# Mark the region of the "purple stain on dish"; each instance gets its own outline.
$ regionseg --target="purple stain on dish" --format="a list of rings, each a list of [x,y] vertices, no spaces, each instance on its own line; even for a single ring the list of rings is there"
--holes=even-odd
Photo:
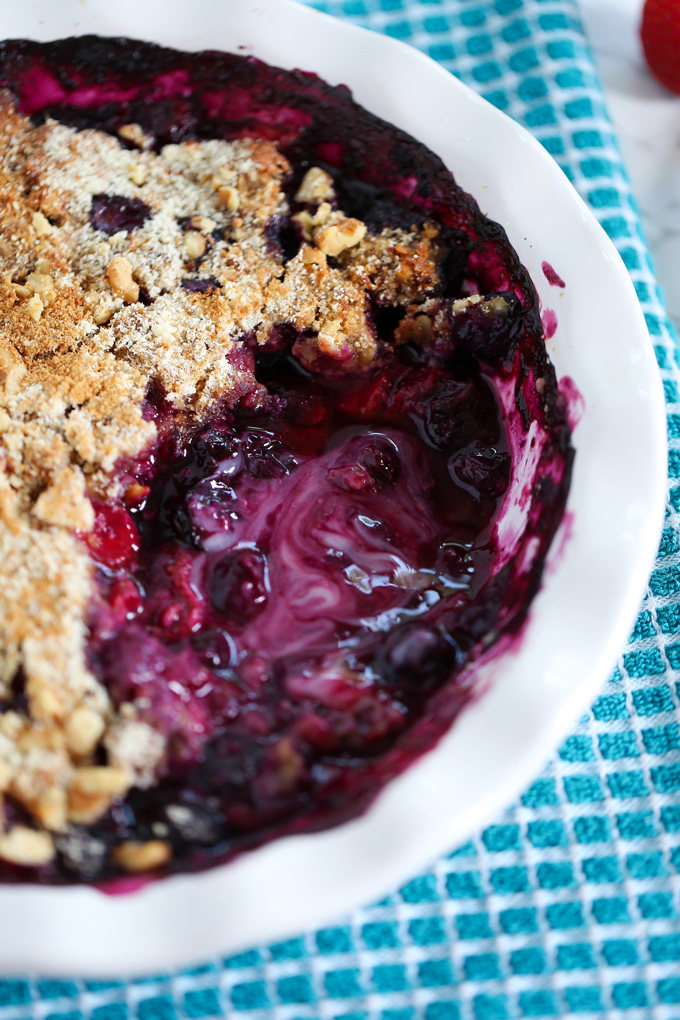
[[[99,891],[111,897],[126,895],[137,892],[149,885],[153,879],[146,877],[122,877],[103,882],[97,885]]]
[[[544,261],[540,264],[545,277],[550,284],[550,285],[564,289],[567,285],[565,283],[548,261]]]
[[[545,338],[550,339],[554,336],[557,329],[558,322],[556,314],[552,309],[545,309],[542,313],[541,318]]]
[[[583,397],[572,378],[568,376],[564,376],[560,378],[558,385],[560,396],[566,401],[567,409],[567,415],[571,429],[574,430],[579,423],[585,410],[585,402]]]
[[[574,512],[566,511],[563,516],[560,527],[557,532],[555,540],[550,557],[546,564],[546,571],[552,574],[556,573],[569,555],[569,551],[574,533]]]

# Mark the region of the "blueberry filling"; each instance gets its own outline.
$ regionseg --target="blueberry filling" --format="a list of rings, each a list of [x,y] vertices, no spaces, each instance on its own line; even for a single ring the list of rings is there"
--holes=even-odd
[[[90,544],[99,565],[100,604],[92,619],[92,666],[117,701],[144,704],[141,717],[171,737],[165,778],[153,790],[132,792],[122,828],[109,816],[91,830],[147,838],[169,830],[175,867],[194,867],[215,857],[259,841],[271,826],[317,825],[363,803],[395,768],[389,749],[426,712],[429,698],[460,672],[470,649],[462,636],[473,618],[483,632],[495,626],[499,606],[482,598],[492,562],[493,528],[511,474],[508,441],[497,399],[487,379],[479,371],[454,373],[436,360],[424,369],[400,358],[371,378],[335,383],[303,372],[288,354],[265,358],[275,413],[228,412],[181,438],[171,426],[155,452],[127,473],[144,497],[134,506],[101,506]]]
[[[227,357],[236,368],[253,373],[267,399],[216,405],[199,423],[173,411],[160,386],[148,391],[146,416],[156,422],[158,439],[141,458],[117,465],[121,497],[97,502],[94,529],[83,538],[96,569],[88,651],[90,668],[117,706],[135,704],[139,719],[168,738],[162,772],[148,788],[136,788],[91,826],[74,824],[56,838],[57,857],[36,870],[0,865],[0,878],[10,881],[105,882],[121,873],[110,852],[125,841],[163,840],[173,848],[167,871],[200,870],[283,833],[307,831],[335,824],[362,811],[385,783],[436,742],[471,696],[465,669],[499,637],[520,630],[566,501],[572,453],[565,409],[543,345],[535,291],[501,229],[484,218],[435,157],[412,139],[357,107],[347,92],[298,72],[288,74],[250,59],[222,54],[182,54],[127,40],[82,39],[49,44],[11,43],[0,45],[0,77],[30,115],[117,134],[122,124],[139,123],[153,146],[193,139],[251,137],[275,140],[291,163],[290,202],[310,165],[330,171],[340,207],[376,232],[438,222],[443,246],[439,282],[432,295],[442,327],[433,337],[405,303],[368,302],[380,357],[368,370],[345,372],[329,360],[305,358],[307,335],[286,322],[273,328],[260,348],[246,335]],[[500,546],[499,523],[533,422],[543,439],[527,490],[527,532],[509,551]],[[91,225],[108,236],[144,227],[152,212],[141,200],[101,194],[92,198]],[[298,254],[302,235],[293,217],[275,216],[264,227],[264,243],[286,263]],[[182,279],[182,289],[206,300],[221,287],[212,275]],[[7,809],[23,819],[22,807],[6,797]]]
[[[98,194],[92,198],[91,213],[91,220],[94,227],[108,235],[113,235],[120,231],[130,231],[142,226],[151,215],[151,211],[142,201],[127,197]]]
[[[207,277],[196,279],[184,279],[181,284],[184,289],[190,292],[199,293],[208,293],[217,290],[219,286],[218,282],[213,278]]]
[[[306,378],[282,355],[275,414],[238,413],[216,419],[180,441],[172,432],[134,476],[144,501],[130,508],[102,506],[89,545],[102,568],[99,583],[106,604],[92,624],[96,667],[119,700],[129,700],[139,684],[150,702],[176,703],[177,721],[171,722],[182,766],[194,731],[234,725],[241,730],[244,706],[260,720],[277,713],[276,700],[284,696],[291,722],[306,718],[306,700],[318,687],[325,710],[328,741],[339,726],[350,737],[352,719],[333,720],[333,712],[360,698],[376,717],[375,725],[399,731],[405,723],[403,700],[410,700],[419,675],[428,683],[443,683],[456,664],[455,644],[436,622],[443,610],[468,601],[483,582],[490,530],[509,479],[508,445],[493,392],[481,376],[457,381],[444,367],[414,368],[397,363],[368,382],[329,386],[322,377]],[[448,394],[447,414],[458,421],[457,439],[432,429],[433,405],[443,415],[442,392]],[[183,679],[176,693],[146,691],[151,675],[170,691],[188,674],[195,676],[188,694]],[[378,390],[389,395],[369,413],[356,412]],[[458,463],[493,465],[465,473]],[[311,423],[299,427],[300,405]],[[463,547],[467,553],[461,561],[450,553]],[[389,632],[393,640],[383,649],[383,636]],[[153,706],[149,719],[159,726]],[[367,746],[376,738],[365,732]]]

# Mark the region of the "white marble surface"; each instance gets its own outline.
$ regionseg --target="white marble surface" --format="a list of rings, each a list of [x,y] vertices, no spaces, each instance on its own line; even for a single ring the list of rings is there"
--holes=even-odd
[[[624,157],[641,212],[647,240],[656,264],[658,279],[664,290],[667,309],[680,330],[680,98],[658,84],[647,69],[639,40],[642,0],[580,0],[580,6],[605,90],[611,115],[616,126]]]

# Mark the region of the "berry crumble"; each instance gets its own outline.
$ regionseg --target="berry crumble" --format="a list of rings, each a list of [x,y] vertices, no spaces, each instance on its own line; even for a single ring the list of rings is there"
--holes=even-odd
[[[362,811],[385,783],[436,742],[472,695],[472,663],[522,626],[564,508],[573,454],[565,405],[545,350],[536,292],[501,228],[484,217],[431,151],[356,105],[347,89],[230,53],[182,53],[130,40],[83,37],[46,44],[9,40],[0,49],[0,881],[109,883],[121,875],[203,869],[279,835],[333,825]],[[507,522],[519,506],[522,528]]]

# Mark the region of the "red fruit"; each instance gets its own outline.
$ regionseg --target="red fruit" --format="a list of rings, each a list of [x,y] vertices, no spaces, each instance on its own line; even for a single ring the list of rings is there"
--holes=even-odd
[[[123,577],[114,581],[108,595],[108,602],[119,621],[132,620],[142,612],[143,606],[143,599],[139,587],[130,577]]]
[[[340,406],[345,414],[357,416],[361,421],[385,411],[388,404],[394,381],[387,372],[382,372],[372,378],[363,387],[353,387],[340,397]]]
[[[646,60],[650,69],[659,82],[672,91],[680,94],[680,0],[646,0],[641,25],[641,39]]]
[[[357,464],[329,469],[327,473],[331,482],[343,490],[350,492],[359,492],[373,487],[373,479],[368,469],[362,465]]]
[[[208,596],[213,607],[218,613],[227,615],[241,624],[245,623],[264,608],[268,593],[266,560],[263,554],[253,549],[227,551],[211,565],[207,581]]]
[[[95,506],[96,515],[93,530],[85,537],[92,557],[96,562],[115,570],[133,564],[140,547],[139,538],[136,526],[127,512],[121,506],[100,504]]]

